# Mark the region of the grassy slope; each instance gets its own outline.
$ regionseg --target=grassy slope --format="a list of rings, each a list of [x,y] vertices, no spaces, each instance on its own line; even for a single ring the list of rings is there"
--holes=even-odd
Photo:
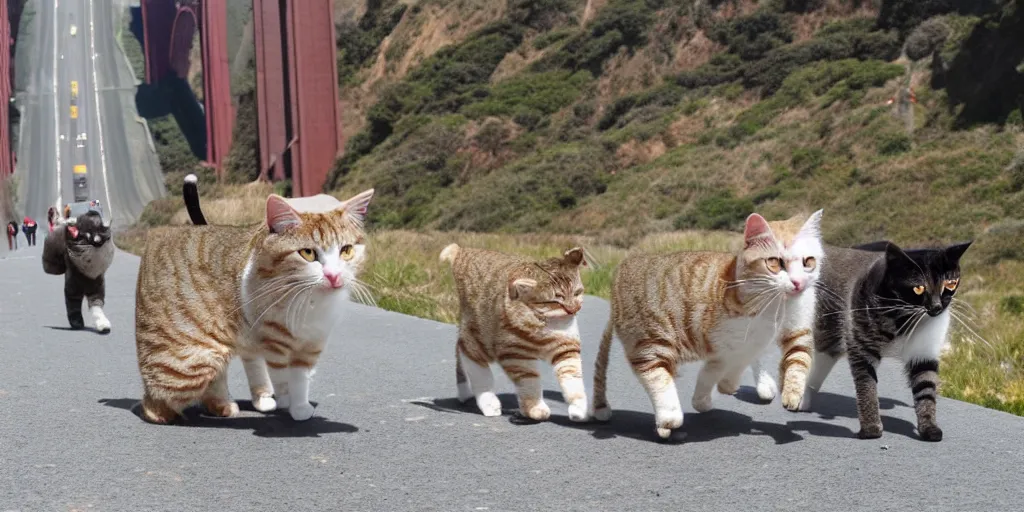
[[[448,321],[456,317],[450,278],[436,260],[439,249],[451,241],[537,255],[554,254],[575,243],[584,243],[603,265],[587,274],[587,292],[606,297],[611,270],[627,249],[726,248],[736,235],[715,230],[734,230],[752,209],[774,218],[825,207],[825,239],[840,245],[887,237],[907,245],[972,238],[979,240],[965,258],[965,279],[960,295],[977,310],[971,329],[958,329],[954,352],[944,359],[944,394],[1024,415],[1024,304],[1019,213],[1024,199],[1024,159],[1013,157],[1022,144],[1020,112],[996,101],[1018,84],[980,49],[1004,43],[999,35],[1020,27],[1019,15],[969,11],[939,14],[951,33],[932,61],[898,59],[905,35],[929,15],[932,2],[861,2],[857,9],[844,1],[705,2],[657,0],[564,1],[560,0],[461,0],[455,4],[425,0],[418,2],[383,1],[356,22],[343,24],[338,69],[347,111],[361,113],[347,127],[347,150],[332,173],[333,194],[344,196],[372,185],[378,190],[371,213],[374,261],[367,275],[383,308]],[[260,218],[258,193],[241,210],[230,189],[203,187],[210,218]],[[887,101],[908,79],[915,89],[911,128]],[[144,221],[154,224],[182,218],[178,198],[152,204]],[[975,78],[973,93],[966,94],[961,75]],[[452,231],[505,233],[469,235]]]

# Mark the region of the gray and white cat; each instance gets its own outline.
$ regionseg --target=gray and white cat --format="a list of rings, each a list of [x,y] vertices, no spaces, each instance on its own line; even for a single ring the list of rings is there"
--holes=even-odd
[[[114,256],[114,245],[111,241],[110,223],[102,221],[100,214],[94,211],[89,211],[56,227],[51,235],[45,240],[42,258],[44,271],[49,274],[65,276],[64,294],[68,320],[72,329],[83,329],[82,300],[86,299],[97,330],[102,333],[110,333],[111,325],[103,311],[105,296],[104,274],[111,264]]]

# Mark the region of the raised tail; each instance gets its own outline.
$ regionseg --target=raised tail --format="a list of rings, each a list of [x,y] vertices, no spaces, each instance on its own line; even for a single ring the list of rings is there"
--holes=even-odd
[[[607,326],[603,333],[595,363],[592,406],[593,410],[591,416],[598,421],[608,421],[612,415],[612,410],[608,402],[606,393],[607,371],[610,349],[614,333],[614,317],[610,314]]]
[[[455,260],[457,257],[461,249],[459,245],[455,243],[452,243],[445,247],[441,252],[439,258],[442,263],[454,264]]]
[[[201,210],[197,185],[198,179],[195,174],[188,174],[185,178],[183,186],[183,197],[187,211],[191,220],[194,225],[206,225],[207,222]]]

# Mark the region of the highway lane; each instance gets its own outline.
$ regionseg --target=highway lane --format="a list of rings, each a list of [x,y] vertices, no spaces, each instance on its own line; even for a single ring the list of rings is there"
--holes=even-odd
[[[58,41],[62,33],[52,2],[38,2],[36,8],[33,27],[35,35],[32,47],[36,52],[28,90],[21,97],[24,126],[18,154],[19,159],[16,172],[19,182],[19,212],[32,217],[45,226],[46,210],[58,202],[59,188],[57,163],[58,159],[58,112],[59,95],[55,95],[60,64],[58,49]]]
[[[609,424],[571,424],[550,370],[542,366],[543,386],[553,413],[552,422],[532,425],[509,416],[516,406],[510,381],[495,369],[506,416],[486,419],[474,407],[456,406],[453,358],[456,328],[355,304],[325,351],[310,389],[317,413],[311,421],[295,425],[286,414],[265,416],[248,409],[235,419],[207,418],[194,411],[189,425],[157,426],[146,424],[131,412],[141,395],[133,335],[134,292],[138,258],[119,251],[107,276],[107,313],[114,326],[110,335],[67,331],[61,296],[63,278],[42,274],[37,247],[0,261],[0,325],[0,456],[0,510],[165,510],[278,511],[282,510],[593,511],[699,510],[704,511],[1008,511],[1020,509],[1024,436],[1024,418],[941,398],[937,410],[946,438],[938,444],[916,439],[911,395],[897,362],[886,360],[879,370],[884,436],[877,440],[858,440],[853,385],[845,362],[839,364],[825,383],[815,413],[788,413],[777,403],[758,405],[748,372],[738,397],[714,395],[715,410],[697,415],[689,404],[697,368],[686,364],[678,383],[686,418],[673,443],[659,443],[654,432],[651,404],[615,344],[609,370],[609,397],[616,413]],[[581,314],[584,366],[589,391],[595,352],[609,310],[606,301],[587,296]],[[241,364],[231,365],[229,384],[236,398],[248,398]]]

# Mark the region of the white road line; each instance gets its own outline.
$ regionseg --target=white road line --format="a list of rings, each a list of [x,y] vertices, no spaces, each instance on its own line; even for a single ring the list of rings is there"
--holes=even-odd
[[[110,199],[109,186],[103,139],[103,127],[100,110],[99,88],[98,75],[96,69],[96,62],[93,56],[96,55],[95,48],[94,7],[94,3],[90,0],[89,5],[90,47],[91,56],[87,60],[90,64],[92,68],[94,96],[96,109],[95,114],[96,122],[98,129],[99,147],[101,162],[101,169],[104,181],[104,187],[107,201],[104,210],[109,212],[109,221],[112,222],[114,215],[114,209]]]
[[[56,145],[55,157],[56,159],[56,182],[57,196],[55,206],[60,211],[62,202],[61,169],[60,148],[61,144],[60,137],[60,127],[58,87],[59,82],[58,65],[58,48],[60,39],[59,26],[59,12],[58,10],[59,0],[54,0],[54,16],[53,20],[54,32],[53,69],[53,99],[54,105],[55,137],[54,141]]]

